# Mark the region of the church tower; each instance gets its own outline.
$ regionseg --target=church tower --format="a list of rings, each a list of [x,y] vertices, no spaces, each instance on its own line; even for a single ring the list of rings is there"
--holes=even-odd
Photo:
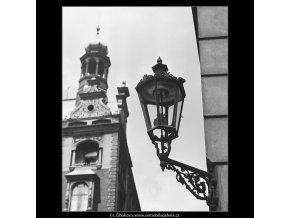
[[[88,44],[85,48],[85,54],[80,58],[81,64],[81,72],[78,90],[75,103],[75,107],[70,114],[70,118],[63,120],[62,161],[63,180],[62,185],[62,207],[63,211],[141,211],[140,205],[132,172],[132,164],[126,137],[126,125],[129,114],[126,99],[129,95],[129,91],[124,82],[122,86],[117,88],[118,92],[116,106],[117,110],[113,110],[108,103],[107,93],[109,69],[111,65],[110,59],[108,56],[108,47],[100,41],[99,36],[100,27],[97,27],[97,41]]]

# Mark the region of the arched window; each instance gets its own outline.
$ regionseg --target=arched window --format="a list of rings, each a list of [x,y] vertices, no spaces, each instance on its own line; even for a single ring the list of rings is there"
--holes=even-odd
[[[91,60],[90,62],[89,60],[88,67],[88,73],[91,75],[96,73],[96,61],[95,60]]]
[[[84,183],[78,183],[73,186],[71,197],[70,211],[86,211],[88,207],[88,202],[89,190],[88,186]]]
[[[98,74],[102,77],[103,77],[105,66],[106,65],[102,62],[99,62],[98,70]]]
[[[91,163],[95,163],[98,161],[99,155],[99,146],[97,142],[91,141],[86,141],[78,145],[76,149],[75,164],[79,164],[90,165]]]

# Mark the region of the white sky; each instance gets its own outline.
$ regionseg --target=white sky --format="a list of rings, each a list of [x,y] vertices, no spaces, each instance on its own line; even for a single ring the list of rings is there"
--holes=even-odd
[[[209,211],[205,201],[198,200],[182,185],[176,181],[174,172],[160,169],[159,162],[154,148],[147,134],[145,123],[135,87],[144,74],[153,74],[152,66],[156,64],[159,55],[162,59],[164,64],[168,66],[169,72],[178,77],[182,77],[186,80],[184,84],[186,95],[183,111],[183,118],[180,125],[179,138],[172,141],[171,158],[206,171],[206,161],[202,112],[201,82],[198,55],[191,7],[63,7],[63,98],[75,98],[77,90],[81,64],[79,59],[85,52],[84,48],[88,43],[96,40],[96,26],[100,26],[100,37],[102,42],[108,46],[110,59],[112,64],[109,70],[108,82],[109,86],[108,93],[109,102],[116,102],[117,87],[125,80],[130,92],[130,96],[127,100],[129,111],[127,130],[127,139],[133,166],[133,173],[142,211]],[[69,92],[66,91],[69,86]]]

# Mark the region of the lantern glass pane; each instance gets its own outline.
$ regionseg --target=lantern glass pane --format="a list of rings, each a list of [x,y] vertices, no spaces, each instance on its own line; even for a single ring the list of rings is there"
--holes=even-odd
[[[174,105],[171,105],[168,109],[168,117],[169,125],[172,126],[173,119]]]
[[[157,110],[156,105],[148,104],[147,107],[148,109],[149,119],[148,119],[150,123],[151,128],[149,129],[154,128],[155,124],[154,126],[154,121],[157,117]]]
[[[148,105],[144,105],[142,102],[141,104],[143,113],[147,129],[147,130],[151,129],[151,125],[148,111],[147,106]]]
[[[140,94],[139,92],[138,94],[142,110],[146,125],[147,129],[147,130],[151,129],[151,124],[149,115],[147,106],[144,102],[141,95]]]
[[[180,121],[182,112],[183,101],[179,101],[177,105],[177,110],[176,125],[175,127],[177,130],[178,133]]]
[[[156,100],[156,95],[158,95],[162,96],[162,104],[167,106],[173,104],[173,103],[176,98],[175,90],[176,86],[176,83],[171,81],[164,81],[160,80],[158,81],[151,81],[144,85],[140,93],[145,101],[150,104],[157,104]]]

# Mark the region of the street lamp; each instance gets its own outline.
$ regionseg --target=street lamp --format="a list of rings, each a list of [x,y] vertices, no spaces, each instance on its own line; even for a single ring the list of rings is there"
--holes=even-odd
[[[183,85],[185,81],[182,77],[177,78],[168,72],[167,65],[163,64],[161,58],[159,57],[156,65],[152,67],[154,75],[144,75],[136,87],[143,113],[147,129],[147,132],[152,142],[155,146],[157,155],[160,161],[160,165],[162,170],[168,169],[176,172],[176,178],[178,182],[185,185],[188,190],[198,199],[202,200],[206,200],[207,204],[212,208],[216,206],[218,200],[214,195],[216,181],[212,179],[211,174],[196,168],[192,167],[169,158],[172,140],[178,137],[179,126],[182,115],[183,103],[186,95]]]

